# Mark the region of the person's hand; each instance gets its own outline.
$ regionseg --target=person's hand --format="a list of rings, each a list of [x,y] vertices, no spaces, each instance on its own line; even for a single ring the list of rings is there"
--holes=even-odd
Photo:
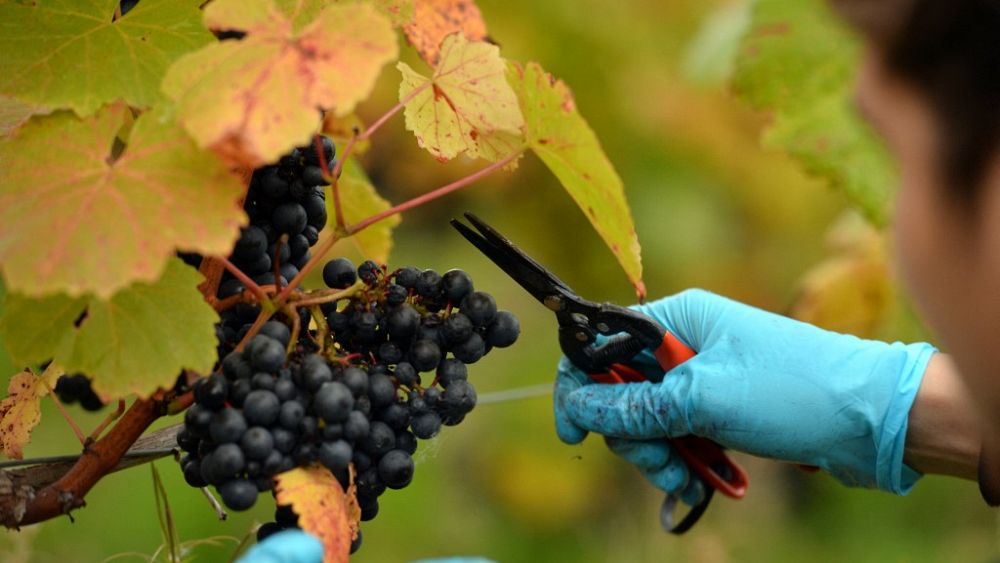
[[[323,547],[320,541],[310,534],[296,530],[287,530],[273,534],[251,548],[236,563],[321,563],[323,558]]]
[[[653,317],[698,354],[664,375],[649,350],[630,361],[654,381],[620,384],[590,384],[589,378],[563,358],[559,365],[554,400],[557,433],[566,444],[580,443],[590,431],[605,435],[612,450],[638,466],[653,484],[694,504],[699,498],[699,480],[690,478],[686,466],[662,439],[691,434],[709,438],[724,446],[756,455],[822,467],[846,485],[873,487],[905,495],[921,475],[902,463],[908,414],[934,348],[928,344],[889,344],[831,332],[699,290],[691,290],[635,308]]]
[[[321,563],[323,558],[323,547],[320,541],[313,536],[305,532],[297,530],[286,530],[270,536],[250,549],[236,563]],[[440,559],[425,559],[412,563],[494,563],[490,560],[479,557],[452,557]]]

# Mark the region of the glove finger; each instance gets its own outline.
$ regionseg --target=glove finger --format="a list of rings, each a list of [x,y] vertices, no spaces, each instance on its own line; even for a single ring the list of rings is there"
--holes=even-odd
[[[319,540],[313,536],[304,532],[295,530],[287,530],[275,534],[250,549],[244,556],[239,559],[237,563],[321,563],[323,556],[323,546]]]
[[[590,385],[574,390],[561,399],[563,414],[575,425],[585,430],[615,437],[644,440],[691,433],[682,417],[670,416],[673,407],[666,398],[670,392],[664,387],[665,383],[640,382],[638,383]]]
[[[566,409],[567,398],[575,391],[588,383],[589,379],[584,373],[570,363],[568,359],[563,356],[558,366],[557,375],[553,397],[554,414],[557,436],[564,442],[568,444],[578,444],[586,438],[588,432],[576,424],[568,415]]]
[[[646,479],[656,487],[668,493],[678,493],[687,487],[691,480],[689,471],[685,463],[678,457],[671,461],[661,468],[654,470],[641,470]]]
[[[641,469],[650,470],[655,470],[663,468],[671,458],[673,454],[672,448],[663,439],[651,440],[634,440],[611,437],[605,437],[605,441],[608,447],[612,452]]]

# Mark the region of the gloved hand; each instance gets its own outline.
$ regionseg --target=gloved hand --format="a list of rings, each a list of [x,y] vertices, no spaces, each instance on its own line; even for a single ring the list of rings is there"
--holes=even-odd
[[[313,536],[302,531],[292,530],[286,530],[269,536],[263,541],[253,546],[237,563],[321,563],[323,558],[323,547],[321,542]]]
[[[275,534],[252,547],[237,563],[321,563],[323,558],[323,547],[320,541],[306,532],[294,530],[287,530]],[[423,560],[413,563],[493,563],[489,560],[478,557],[455,557],[442,559]]]
[[[564,358],[559,367],[554,399],[557,433],[565,443],[580,443],[590,430],[605,435],[612,450],[638,466],[654,485],[668,492],[683,492],[682,499],[692,504],[699,500],[698,479],[690,479],[686,466],[661,438],[692,434],[707,437],[726,447],[761,456],[821,467],[846,485],[877,488],[905,495],[921,475],[903,463],[908,414],[934,349],[930,344],[889,344],[831,332],[699,290],[691,290],[635,308],[654,318],[698,354],[664,375],[649,350],[629,362],[657,381],[625,384],[594,384]]]

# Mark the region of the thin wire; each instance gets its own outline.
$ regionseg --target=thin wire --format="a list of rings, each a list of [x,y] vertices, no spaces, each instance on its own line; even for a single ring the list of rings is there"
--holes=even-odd
[[[476,402],[480,405],[497,404],[548,395],[552,393],[552,384],[547,383],[481,394]],[[0,469],[36,465],[60,463],[77,461],[81,456],[77,454],[56,456],[42,457],[20,460],[10,460],[0,462]],[[122,457],[127,458],[155,456],[164,456],[172,454],[176,448],[157,448],[155,449],[137,449],[126,452]]]
[[[6,468],[45,464],[49,464],[67,462],[75,462],[82,456],[78,454],[66,455],[34,458],[21,460],[12,460],[0,462],[0,469]],[[125,453],[122,457],[125,458],[155,456],[163,456],[170,455],[176,448],[159,448],[157,449],[150,449],[132,450]]]
[[[487,393],[480,395],[477,401],[478,405],[501,403],[548,395],[552,393],[553,387],[552,383],[547,383]]]

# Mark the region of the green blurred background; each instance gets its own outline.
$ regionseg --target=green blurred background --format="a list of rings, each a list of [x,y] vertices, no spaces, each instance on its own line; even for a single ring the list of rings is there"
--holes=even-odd
[[[998,557],[996,518],[982,503],[973,483],[926,477],[907,498],[842,487],[825,475],[804,473],[784,465],[741,456],[753,482],[745,501],[716,500],[701,523],[681,539],[661,532],[656,515],[663,496],[592,437],[579,447],[564,446],[555,437],[548,397],[480,406],[464,423],[421,445],[414,484],[383,496],[379,517],[363,525],[364,544],[352,562],[398,562],[443,555],[481,555],[503,562],[538,561],[604,562],[609,561],[988,561]],[[828,230],[846,211],[844,199],[778,152],[760,148],[759,135],[768,117],[754,113],[727,90],[725,79],[734,38],[746,6],[740,2],[634,0],[616,3],[593,0],[478,0],[492,36],[510,60],[535,60],[572,87],[579,110],[589,121],[624,180],[643,250],[646,282],[651,299],[689,287],[704,287],[774,311],[788,312],[802,293],[805,273],[830,257]],[[585,296],[627,304],[635,299],[632,288],[590,225],[538,160],[529,155],[514,174],[502,174],[403,216],[390,263],[443,269],[462,267],[522,321],[522,340],[512,349],[497,351],[474,366],[471,378],[481,393],[551,382],[558,353],[552,316],[454,233],[446,220],[470,209],[501,229]],[[148,466],[105,477],[87,498],[88,506],[69,517],[0,536],[0,562],[100,561],[120,553],[123,561],[141,561],[163,544]],[[363,161],[382,195],[396,203],[475,170],[482,163],[439,163],[420,150],[397,118],[376,139]],[[158,461],[180,539],[245,536],[254,524],[272,519],[273,502],[263,495],[252,510],[219,522],[199,492],[185,485],[175,462]],[[26,450],[26,457],[74,452],[79,448],[49,401],[44,403],[42,423]],[[891,306],[879,309],[873,333],[886,338],[920,338],[923,333],[893,293]],[[393,104],[399,74],[388,68],[361,115],[371,120]],[[195,561],[228,561],[236,543],[223,539],[220,547],[200,547],[192,553]],[[96,425],[100,417],[77,413],[83,427]]]

